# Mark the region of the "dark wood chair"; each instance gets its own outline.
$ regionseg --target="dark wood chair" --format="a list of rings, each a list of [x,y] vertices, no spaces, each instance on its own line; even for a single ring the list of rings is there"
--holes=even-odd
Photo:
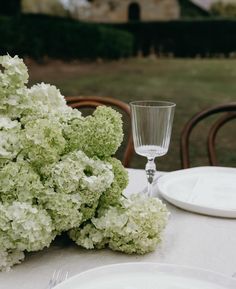
[[[131,130],[131,115],[130,108],[128,104],[124,102],[110,97],[88,96],[70,96],[72,97],[67,97],[65,98],[67,102],[67,103],[70,107],[79,109],[90,108],[95,108],[101,105],[106,105],[117,108],[126,114],[128,118],[130,125],[130,129],[126,147],[124,153],[122,162],[125,167],[129,167],[134,151],[132,135]]]
[[[216,121],[210,129],[207,139],[208,156],[210,165],[217,166],[218,164],[215,147],[217,133],[225,124],[232,120],[236,118],[236,102],[215,106],[211,108],[206,109],[198,113],[189,120],[184,127],[181,134],[180,146],[181,152],[180,151],[181,157],[182,168],[190,168],[189,146],[190,142],[190,138],[192,131],[197,124],[204,119],[212,115],[216,114],[220,114],[220,118]]]

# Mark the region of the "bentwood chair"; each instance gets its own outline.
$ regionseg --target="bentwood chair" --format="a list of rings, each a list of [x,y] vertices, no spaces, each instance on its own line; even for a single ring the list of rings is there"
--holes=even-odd
[[[70,96],[72,97],[67,97],[65,98],[69,107],[80,109],[90,108],[94,109],[99,106],[102,105],[106,105],[117,108],[126,115],[129,121],[129,133],[126,147],[124,153],[122,162],[125,167],[129,167],[134,151],[132,136],[131,131],[131,116],[130,109],[128,104],[124,102],[110,97],[88,96]]]
[[[216,153],[216,138],[219,131],[225,124],[234,119],[236,119],[236,102],[215,106],[204,110],[198,113],[189,120],[184,127],[181,134],[180,147],[181,151],[180,152],[181,156],[182,168],[190,168],[190,157],[189,153],[190,147],[190,137],[192,132],[194,128],[199,122],[208,117],[216,114],[220,117],[213,124],[209,131],[207,138],[208,159],[211,166],[217,166],[218,164]],[[236,137],[236,128],[235,130],[235,139]]]

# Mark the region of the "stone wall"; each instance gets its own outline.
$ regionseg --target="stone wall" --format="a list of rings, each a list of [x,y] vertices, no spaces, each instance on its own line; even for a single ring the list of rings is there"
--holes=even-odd
[[[132,8],[129,6],[133,4],[139,7],[140,19],[142,21],[161,21],[177,19],[180,17],[180,8],[177,0],[92,0],[88,6],[76,9],[71,15],[73,18],[87,21],[98,22],[113,22],[111,23],[125,22],[129,21],[129,10]],[[23,12],[40,13],[55,15],[66,15],[69,13],[62,9],[62,5],[58,3],[58,0],[22,0],[22,4]]]
[[[37,14],[40,13],[49,15],[66,16],[67,14],[67,12],[62,5],[58,0],[21,0],[21,5],[23,14],[24,13],[33,13]]]

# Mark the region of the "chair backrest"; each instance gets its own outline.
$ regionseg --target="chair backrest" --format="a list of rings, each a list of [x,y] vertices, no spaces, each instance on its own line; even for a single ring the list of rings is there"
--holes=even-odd
[[[67,97],[65,98],[67,102],[67,103],[70,107],[79,109],[88,108],[94,108],[94,109],[98,106],[103,105],[107,105],[118,108],[125,113],[128,117],[130,124],[130,129],[129,133],[126,147],[124,153],[122,162],[125,167],[129,167],[134,151],[132,135],[131,130],[131,115],[130,108],[128,104],[124,102],[110,97],[88,96],[70,96],[72,97]]]
[[[189,146],[189,142],[191,133],[193,129],[199,122],[208,117],[215,114],[224,113],[222,117],[222,114],[221,114],[219,119],[214,123],[209,132],[207,140],[208,156],[210,165],[214,166],[218,165],[216,154],[215,145],[216,137],[218,132],[220,128],[228,122],[236,117],[236,102],[220,105],[210,108],[204,110],[198,113],[189,120],[184,127],[181,134],[180,146],[181,152],[180,151],[181,156],[182,168],[190,168]]]

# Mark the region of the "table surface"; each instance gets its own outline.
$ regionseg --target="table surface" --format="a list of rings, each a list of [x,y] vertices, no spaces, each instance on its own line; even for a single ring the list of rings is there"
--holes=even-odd
[[[196,267],[221,273],[231,277],[236,271],[236,220],[211,217],[191,213],[177,208],[169,204],[167,204],[171,214],[168,224],[163,234],[163,239],[161,245],[160,243],[155,252],[147,254],[143,256],[133,255],[127,255],[107,249],[101,250],[86,250],[81,248],[70,242],[54,242],[49,248],[39,252],[27,254],[25,261],[21,264],[16,266],[9,272],[4,272],[0,273],[0,289],[45,289],[55,269],[64,269],[69,271],[69,277],[86,270],[99,266],[117,263],[130,262],[156,262]],[[138,192],[145,187],[146,183],[145,172],[141,170],[128,169],[129,173],[130,183],[126,190],[126,194]]]

